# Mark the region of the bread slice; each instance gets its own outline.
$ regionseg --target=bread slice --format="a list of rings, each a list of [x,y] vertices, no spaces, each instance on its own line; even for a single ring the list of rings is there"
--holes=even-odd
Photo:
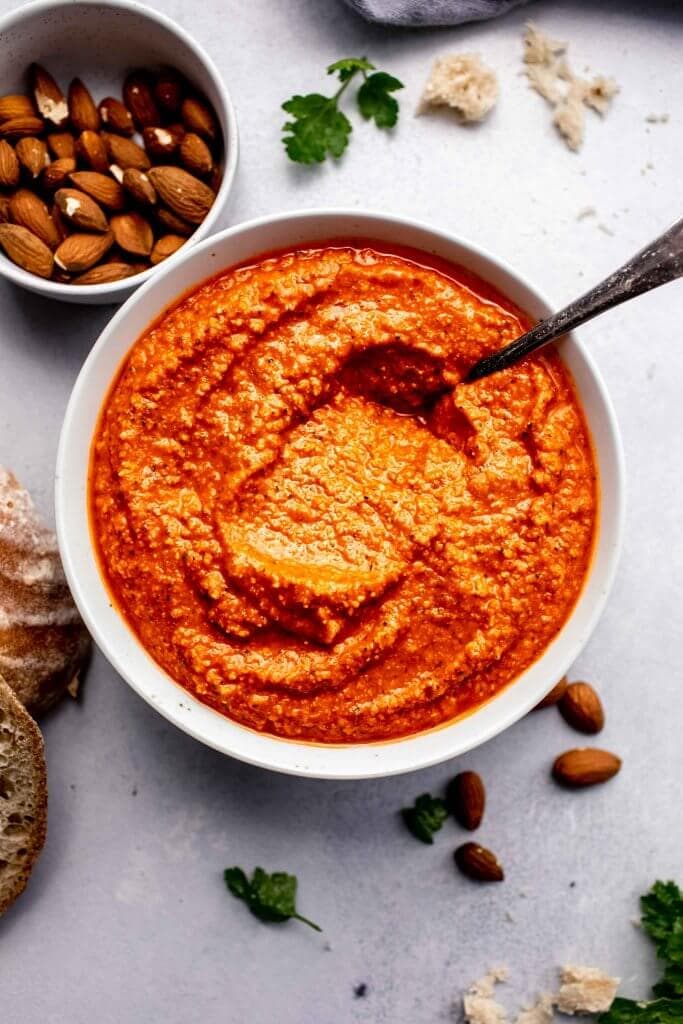
[[[8,685],[0,678],[0,916],[24,890],[34,865],[44,845],[47,820],[47,784],[43,740],[40,730]]]
[[[56,702],[73,683],[89,652],[90,639],[74,604],[64,576],[55,536],[42,522],[28,493],[7,470],[0,467],[0,673],[32,715],[40,715]]]

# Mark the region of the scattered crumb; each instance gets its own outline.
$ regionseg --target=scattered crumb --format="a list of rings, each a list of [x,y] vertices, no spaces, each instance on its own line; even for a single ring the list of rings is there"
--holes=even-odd
[[[553,1019],[553,999],[550,994],[544,993],[539,996],[536,1002],[532,1006],[522,1009],[519,1013],[516,1020],[516,1024],[549,1024]]]
[[[367,995],[368,987],[366,983],[361,983],[354,986],[353,990],[355,998],[362,998]]]
[[[548,65],[558,56],[567,50],[567,42],[555,40],[540,31],[534,23],[527,22],[524,40],[524,61],[528,64],[535,64]]]
[[[70,783],[70,789],[73,791],[77,790],[75,789],[77,788],[75,783]]]
[[[669,120],[669,113],[657,114],[651,113],[646,116],[645,121],[652,124],[657,123],[667,123]]]
[[[505,920],[509,923],[515,923],[516,920],[512,914],[508,911],[506,911],[505,914]]]
[[[570,1014],[589,1014],[606,1012],[612,1005],[620,979],[608,976],[597,968],[568,965],[561,969],[561,986],[553,1001],[561,1013]]]
[[[425,87],[417,113],[422,113],[433,107],[448,106],[455,110],[462,123],[482,121],[494,107],[498,97],[498,83],[495,73],[485,65],[478,54],[464,53],[447,55],[436,59]]]
[[[131,795],[135,798],[138,794],[138,787],[136,786],[134,786],[131,791]]]
[[[575,881],[571,881],[569,884],[570,889],[571,888],[575,888],[576,884],[576,882]]]
[[[68,693],[74,700],[78,698],[80,687],[80,680],[79,675],[80,674],[76,673],[68,684],[66,688]]]
[[[505,1024],[507,1017],[506,1009],[493,998],[494,987],[497,983],[506,981],[509,975],[507,967],[490,968],[489,972],[471,985],[463,997],[463,1011],[466,1024]]]
[[[605,234],[609,236],[614,236],[614,232],[611,228],[604,224],[605,223],[600,222],[597,226],[599,230],[600,230]]]

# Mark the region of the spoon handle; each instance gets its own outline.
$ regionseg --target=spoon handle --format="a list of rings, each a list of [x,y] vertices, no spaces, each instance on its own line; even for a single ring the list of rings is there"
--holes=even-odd
[[[683,218],[667,231],[639,252],[630,260],[591,290],[560,311],[543,320],[522,336],[495,353],[482,359],[473,366],[464,378],[465,382],[471,382],[508,367],[540,347],[554,340],[606,310],[645,292],[683,276]]]

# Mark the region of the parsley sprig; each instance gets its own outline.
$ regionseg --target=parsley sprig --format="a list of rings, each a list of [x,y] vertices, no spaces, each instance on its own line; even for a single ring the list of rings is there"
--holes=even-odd
[[[411,833],[422,842],[430,845],[434,843],[433,836],[440,829],[448,816],[448,810],[442,800],[426,793],[417,797],[413,807],[403,808],[401,814],[405,824]]]
[[[229,890],[235,897],[244,900],[252,914],[264,922],[279,923],[292,919],[299,920],[317,931],[323,930],[316,924],[296,912],[296,897],[297,881],[296,876],[281,872],[274,872],[270,874],[260,867],[256,867],[250,880],[240,867],[231,867],[224,870],[224,880]]]
[[[341,84],[335,93],[330,97],[317,93],[295,95],[282,104],[282,108],[293,117],[283,125],[283,142],[290,160],[305,164],[322,163],[328,155],[338,159],[347,147],[352,129],[351,121],[339,108],[339,102],[352,81],[359,76],[363,78],[356,99],[361,114],[367,120],[373,120],[378,128],[391,128],[397,123],[399,109],[398,101],[390,94],[404,87],[399,80],[384,72],[376,71],[375,66],[364,57],[339,59],[327,68],[327,75],[337,75]]]

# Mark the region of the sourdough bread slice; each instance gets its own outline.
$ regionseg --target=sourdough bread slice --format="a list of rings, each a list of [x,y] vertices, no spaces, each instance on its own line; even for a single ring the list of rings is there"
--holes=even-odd
[[[42,734],[34,721],[6,683],[0,677],[0,916],[24,890],[33,867],[44,845],[47,819],[47,782]]]

